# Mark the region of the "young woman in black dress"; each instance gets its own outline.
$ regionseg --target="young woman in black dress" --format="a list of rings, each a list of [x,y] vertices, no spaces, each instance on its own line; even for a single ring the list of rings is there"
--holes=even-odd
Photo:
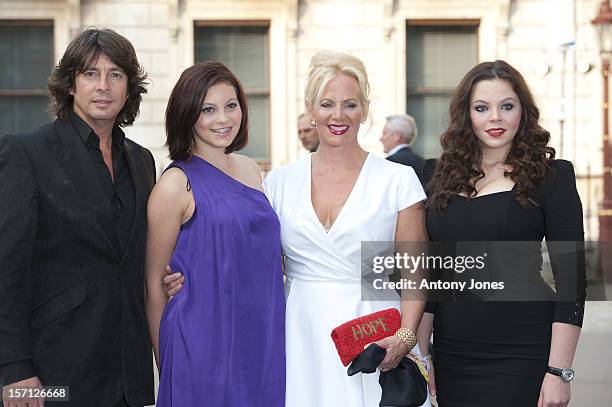
[[[437,162],[428,162],[425,175],[428,180],[427,225],[431,239],[441,241],[555,241],[583,241],[582,207],[576,188],[574,171],[571,162],[554,159],[555,150],[548,146],[550,134],[538,124],[539,111],[521,74],[506,62],[499,61],[478,64],[466,75],[457,88],[450,105],[450,125],[441,138],[443,153]],[[430,304],[419,331],[419,338],[426,342],[434,329],[435,375],[429,386],[441,407],[536,407],[567,406],[570,398],[570,383],[547,371],[549,366],[560,369],[571,368],[583,318],[586,281],[583,266],[578,266],[569,275],[555,272],[557,293],[569,286],[578,287],[574,301],[506,302],[439,302]],[[526,271],[539,277],[539,269]],[[570,371],[566,370],[563,378],[569,379]],[[554,271],[557,259],[551,256]]]

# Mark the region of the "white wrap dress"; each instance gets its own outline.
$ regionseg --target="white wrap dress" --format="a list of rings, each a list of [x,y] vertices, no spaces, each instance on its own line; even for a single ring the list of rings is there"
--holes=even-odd
[[[287,376],[286,407],[293,407],[376,407],[380,401],[381,391],[378,381],[378,373],[348,376],[342,364],[330,335],[333,328],[349,320],[383,309],[394,307],[399,308],[399,301],[363,301],[361,293],[361,241],[394,241],[398,212],[426,198],[414,169],[368,154],[352,191],[331,228],[327,232],[317,218],[311,199],[311,155],[294,163],[274,170],[265,178],[266,193],[280,220],[282,250],[285,257],[286,288],[286,350]]]

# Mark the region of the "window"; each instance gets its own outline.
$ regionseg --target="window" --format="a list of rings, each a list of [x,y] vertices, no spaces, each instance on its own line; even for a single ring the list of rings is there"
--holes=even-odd
[[[42,21],[31,22],[21,21],[0,21],[0,134],[14,133],[26,130],[49,121],[50,117],[48,110],[48,93],[46,89],[46,81],[53,67],[53,27],[52,22]]]
[[[419,135],[413,147],[416,152],[428,158],[440,156],[439,137],[448,124],[448,108],[453,91],[467,71],[478,62],[478,44],[477,39],[478,21],[464,21],[435,23],[418,21],[408,21],[406,44],[406,57],[407,113],[415,117],[419,130]]]
[[[228,66],[241,82],[247,95],[249,106],[249,138],[248,145],[240,152],[263,164],[270,163],[270,96],[269,63],[269,23],[250,22],[249,24],[235,25],[212,25],[201,23],[196,23],[195,30],[195,61],[217,60]]]

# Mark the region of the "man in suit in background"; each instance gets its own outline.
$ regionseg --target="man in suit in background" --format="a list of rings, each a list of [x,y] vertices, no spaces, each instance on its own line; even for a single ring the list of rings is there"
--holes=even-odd
[[[425,162],[424,158],[412,151],[410,147],[416,139],[418,134],[418,129],[415,121],[412,116],[406,114],[404,115],[394,115],[387,117],[383,132],[380,138],[387,159],[391,161],[410,166],[413,168],[422,184],[423,181],[423,170]]]
[[[319,137],[317,132],[315,128],[308,120],[308,118],[304,112],[298,118],[298,136],[302,144],[305,149],[311,152],[315,152],[319,145]]]
[[[153,405],[153,373],[151,348],[143,302],[143,277],[146,235],[146,205],[155,177],[154,159],[148,150],[126,138],[121,128],[132,124],[137,116],[146,85],[146,74],[139,64],[132,43],[112,30],[88,29],[73,40],[48,80],[48,87],[57,120],[28,132],[0,137],[0,299],[0,363],[5,404],[20,406],[37,406],[36,402],[8,398],[8,390],[42,386],[69,386],[69,402],[48,402],[44,405],[108,407]]]

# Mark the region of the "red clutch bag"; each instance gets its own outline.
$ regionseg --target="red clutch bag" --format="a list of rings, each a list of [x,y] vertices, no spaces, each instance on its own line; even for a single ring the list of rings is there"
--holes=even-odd
[[[401,327],[401,319],[399,311],[393,307],[351,320],[333,329],[331,335],[343,365],[348,366],[355,357],[361,353],[367,344],[377,341],[392,335]]]

